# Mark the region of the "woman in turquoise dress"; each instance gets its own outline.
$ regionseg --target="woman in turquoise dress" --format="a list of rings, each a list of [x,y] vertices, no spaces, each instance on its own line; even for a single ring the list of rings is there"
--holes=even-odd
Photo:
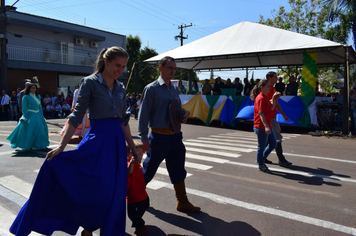
[[[189,94],[193,94],[194,95],[198,94],[199,90],[199,88],[196,80],[193,80],[192,83],[192,85],[189,89]]]
[[[186,94],[186,89],[184,85],[183,84],[182,80],[179,80],[178,86],[179,90],[179,93],[182,94]]]
[[[48,128],[42,113],[42,109],[41,102],[37,95],[37,88],[35,84],[31,84],[31,85],[27,87],[25,91],[25,95],[22,99],[22,112],[23,114],[17,126],[13,131],[7,138],[11,144],[11,148],[21,148],[27,150],[36,149],[34,150],[45,149],[49,144]]]

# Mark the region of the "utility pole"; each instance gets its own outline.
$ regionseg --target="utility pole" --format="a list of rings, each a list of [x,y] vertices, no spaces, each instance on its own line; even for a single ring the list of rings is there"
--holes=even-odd
[[[6,13],[5,0],[1,0],[0,11],[0,46],[1,54],[0,52],[1,62],[1,66],[0,85],[3,89],[7,89],[7,65],[6,40],[7,42],[6,35]]]
[[[192,23],[189,25],[182,25],[178,26],[178,29],[180,29],[180,34],[174,37],[177,42],[178,38],[180,38],[181,44],[182,47],[183,45],[183,41],[184,39],[188,39],[188,34],[185,38],[183,35],[183,29],[189,27],[193,26],[192,25]]]

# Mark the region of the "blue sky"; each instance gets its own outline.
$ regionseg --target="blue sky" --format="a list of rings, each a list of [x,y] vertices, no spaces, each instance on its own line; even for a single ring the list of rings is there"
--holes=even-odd
[[[188,43],[243,21],[258,22],[261,14],[266,18],[272,16],[270,12],[274,9],[278,10],[280,6],[284,6],[289,9],[288,0],[222,0],[218,1],[204,0],[182,0],[178,1],[148,0],[57,0],[20,0],[15,5],[18,11],[87,26],[119,34],[136,36],[137,35],[141,38],[142,46],[148,46],[161,53],[180,46],[180,41],[177,41],[173,38],[180,33],[178,26],[192,24],[193,26],[186,28],[183,35],[189,38],[184,40],[184,44]],[[228,72],[215,72],[215,77],[219,75],[224,79],[237,77],[245,77],[246,71],[230,71]],[[260,78],[265,76],[265,71],[256,70],[254,73],[254,78]],[[209,73],[201,73],[198,78],[203,79],[210,77]],[[5,0],[6,5],[11,5],[17,0]]]

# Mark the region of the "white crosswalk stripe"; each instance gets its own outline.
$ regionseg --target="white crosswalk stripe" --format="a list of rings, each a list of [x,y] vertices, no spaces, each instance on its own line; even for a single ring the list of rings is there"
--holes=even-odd
[[[199,160],[210,162],[218,163],[222,164],[227,162],[230,160],[218,158],[206,156],[199,155],[188,153],[186,153],[186,157],[190,159],[194,159]]]
[[[234,139],[222,139],[207,137],[200,137],[196,140],[200,140],[211,141],[215,143],[217,142],[221,142],[223,141],[225,143],[234,143],[235,146],[235,143],[248,144],[252,144],[254,145],[250,147],[256,147],[257,145],[257,140],[253,141]]]
[[[30,184],[12,175],[8,175],[10,176],[5,176],[0,178],[0,184],[5,187],[21,195],[26,198],[29,198],[30,195],[32,190],[32,184]]]
[[[229,157],[237,158],[241,156],[242,155],[235,153],[237,152],[230,152],[216,151],[208,149],[204,149],[199,147],[191,147],[187,146],[185,147],[188,154],[190,152],[195,152],[207,154],[218,156]]]
[[[198,140],[197,139],[195,140],[189,139],[185,142],[190,143],[188,142],[198,143],[202,143],[210,145],[210,144],[223,146],[224,144],[225,148],[227,146],[234,146],[232,147],[238,146],[246,148],[257,149],[257,145],[248,145],[244,143],[230,143],[226,141],[225,142],[221,140],[219,141],[221,142],[216,141]],[[249,151],[245,151],[243,152],[247,152]],[[249,149],[244,149],[247,150]]]
[[[14,235],[9,232],[9,229],[16,216],[15,214],[9,211],[0,205],[0,223],[1,221],[0,230],[0,235],[3,236],[12,236]],[[39,234],[34,232],[29,235],[31,236],[38,236],[42,234]]]
[[[169,175],[167,169],[162,167],[160,167],[158,168],[156,173],[159,174],[167,176]],[[188,174],[187,172],[187,177],[189,177],[193,175],[189,173]]]
[[[252,133],[248,133],[244,134],[240,133],[227,133],[226,135],[222,134],[219,135],[225,137],[229,136],[243,138],[255,138],[256,140],[256,134]],[[293,138],[300,136],[299,134],[288,134],[284,133],[282,134],[284,139],[288,139]]]
[[[234,147],[228,147],[223,144],[223,145],[206,144],[202,143],[196,142],[198,140],[190,141],[188,140],[183,143],[187,146],[196,146],[201,148],[203,147],[215,149],[219,150],[236,151],[242,152],[246,152],[246,153],[254,151],[253,149],[240,148]]]

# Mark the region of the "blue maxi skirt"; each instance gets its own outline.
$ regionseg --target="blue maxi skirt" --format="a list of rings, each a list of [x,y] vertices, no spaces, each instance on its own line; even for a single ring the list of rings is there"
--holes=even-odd
[[[106,236],[119,235],[125,235],[127,172],[127,157],[125,140],[119,119],[109,118],[100,120],[91,120],[89,131],[75,150],[64,152],[49,161],[44,161],[36,180],[30,198],[22,208],[10,228],[10,232],[18,236],[24,236],[33,231],[46,235],[51,235],[55,231],[60,230],[72,235],[77,233],[79,225],[89,231],[94,231],[102,227],[102,235]]]

